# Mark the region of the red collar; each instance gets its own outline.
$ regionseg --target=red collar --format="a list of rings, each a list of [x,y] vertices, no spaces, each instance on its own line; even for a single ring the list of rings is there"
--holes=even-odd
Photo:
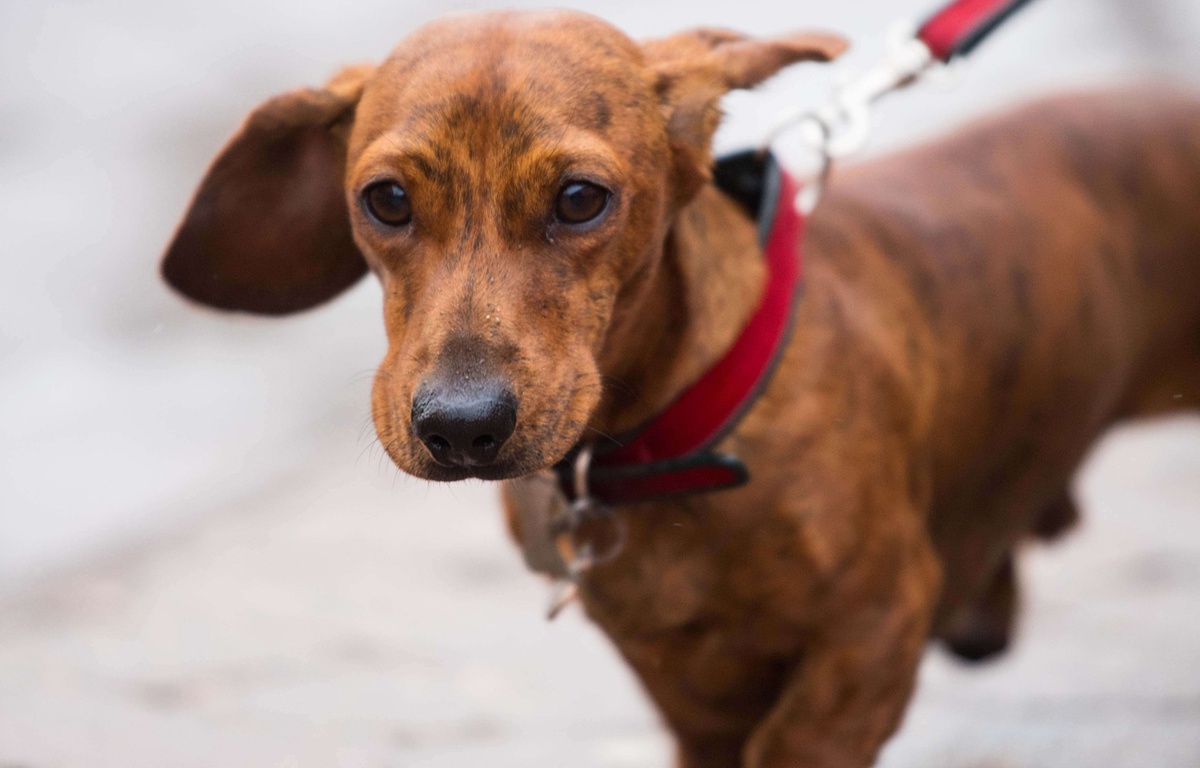
[[[594,445],[594,456],[587,471],[588,494],[610,506],[737,487],[749,481],[749,471],[737,455],[714,452],[715,445],[733,429],[768,384],[785,344],[799,291],[801,264],[798,249],[804,222],[794,203],[799,185],[770,157],[747,152],[722,159],[713,171],[719,187],[757,216],[768,276],[761,303],[734,344],[719,361],[653,419],[611,443]],[[569,500],[578,497],[571,474],[578,448],[556,467],[562,488]]]

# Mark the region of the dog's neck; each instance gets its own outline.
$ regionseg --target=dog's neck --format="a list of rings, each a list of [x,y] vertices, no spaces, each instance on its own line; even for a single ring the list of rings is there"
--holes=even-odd
[[[765,274],[756,225],[737,204],[710,184],[679,212],[664,241],[656,269],[639,285],[630,287],[630,295],[621,298],[599,360],[606,394],[591,421],[592,428],[610,436],[629,431],[653,417],[718,361],[733,344],[760,302]]]

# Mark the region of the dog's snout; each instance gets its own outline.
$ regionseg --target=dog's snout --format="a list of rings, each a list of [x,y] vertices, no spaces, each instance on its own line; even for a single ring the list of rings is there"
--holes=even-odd
[[[446,466],[475,467],[491,464],[496,458],[501,447],[513,433],[516,423],[516,399],[507,388],[499,384],[487,384],[464,389],[426,384],[419,389],[413,401],[412,422],[415,433],[436,461]]]

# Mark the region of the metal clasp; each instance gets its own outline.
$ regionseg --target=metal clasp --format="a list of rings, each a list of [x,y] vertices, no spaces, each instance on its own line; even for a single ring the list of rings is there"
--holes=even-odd
[[[865,147],[870,138],[874,104],[885,95],[911,85],[932,70],[941,66],[929,49],[915,34],[915,25],[904,23],[896,26],[889,36],[888,55],[885,61],[836,89],[829,102],[819,108],[798,108],[784,115],[767,134],[759,149],[764,151],[786,132],[797,128],[801,137],[817,154],[817,169],[805,184],[796,205],[804,213],[812,212],[825,186],[833,161],[858,153]]]

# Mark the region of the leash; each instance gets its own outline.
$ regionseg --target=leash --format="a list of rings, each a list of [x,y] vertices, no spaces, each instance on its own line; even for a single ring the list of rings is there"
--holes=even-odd
[[[894,26],[888,41],[888,54],[884,61],[835,91],[830,101],[818,108],[797,108],[786,113],[767,134],[758,149],[764,153],[784,133],[795,129],[817,157],[817,169],[806,182],[797,200],[800,210],[806,215],[814,210],[826,186],[834,161],[856,154],[865,148],[870,138],[874,105],[885,96],[932,77],[947,76],[959,62],[972,52],[1004,23],[1033,0],[955,0],[931,15],[923,23],[901,22]]]
[[[717,452],[716,446],[737,424],[769,382],[786,342],[799,292],[802,262],[797,244],[801,241],[806,217],[819,202],[835,160],[860,152],[870,140],[874,105],[886,95],[947,70],[972,51],[1030,0],[954,0],[920,24],[898,24],[890,37],[887,59],[835,92],[829,102],[817,109],[803,108],[790,111],[776,123],[758,148],[720,159],[713,170],[717,186],[757,219],[768,275],[763,300],[733,346],[713,367],[645,425],[606,444],[581,443],[553,469],[509,482],[524,554],[528,567],[550,576],[555,582],[547,617],[552,619],[577,596],[580,579],[592,568],[615,559],[625,546],[626,526],[615,506],[737,487],[749,481],[749,470],[735,454]],[[820,161],[816,173],[802,183],[779,167],[769,148],[784,133],[796,129]]]

